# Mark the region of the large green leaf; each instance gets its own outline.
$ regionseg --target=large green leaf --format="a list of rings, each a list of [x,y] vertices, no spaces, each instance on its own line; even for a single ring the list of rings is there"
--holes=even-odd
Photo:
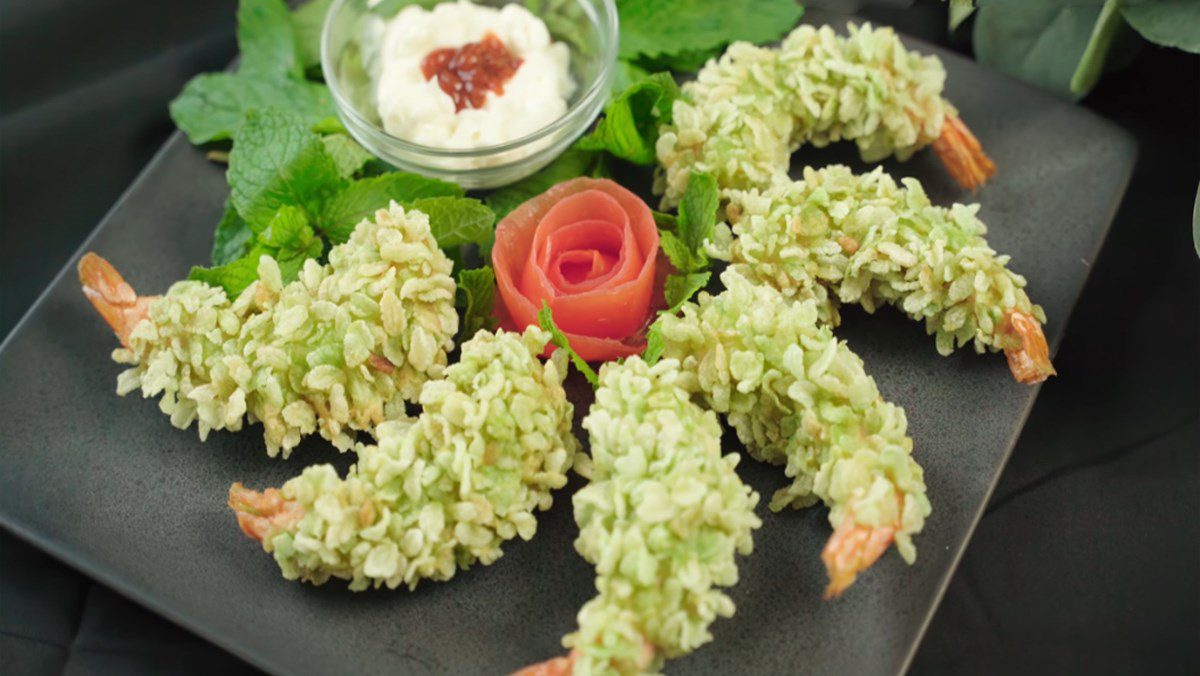
[[[1079,97],[1071,88],[1071,81],[1089,44],[1102,7],[1102,0],[980,0],[974,26],[974,48],[978,61],[1069,98]]]
[[[289,76],[298,78],[303,76],[303,67],[300,61],[299,47],[290,12],[283,0],[240,0],[237,16],[237,37],[241,54],[240,72],[251,72],[274,76]]]
[[[1121,12],[1131,26],[1149,41],[1165,46],[1174,47],[1195,53],[1200,53],[1200,0],[1126,0]]]
[[[386,208],[391,201],[405,203],[424,198],[445,196],[460,197],[465,193],[460,186],[438,180],[404,172],[394,172],[353,182],[344,190],[335,195],[325,204],[318,222],[318,230],[334,244],[346,241],[359,223],[365,218],[369,218],[379,209]]]
[[[620,35],[619,56],[632,60],[642,56],[651,57],[680,55],[711,50],[739,40],[761,43],[777,40],[795,26],[804,10],[795,0],[616,0],[620,18]]]

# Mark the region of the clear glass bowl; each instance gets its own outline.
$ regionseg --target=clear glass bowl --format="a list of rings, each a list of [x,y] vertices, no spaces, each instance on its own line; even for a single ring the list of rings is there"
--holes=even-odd
[[[570,70],[576,86],[564,115],[548,125],[521,138],[498,145],[471,149],[436,148],[407,141],[384,131],[375,103],[375,82],[363,56],[374,54],[382,34],[380,21],[386,19],[379,8],[412,3],[381,2],[372,9],[366,0],[334,0],[326,17],[321,40],[321,61],[324,77],[330,89],[342,123],[356,140],[377,156],[400,169],[452,181],[470,189],[489,188],[508,184],[532,174],[553,160],[591,125],[607,100],[615,69],[618,35],[617,11],[612,0],[475,0],[477,4],[499,6],[518,1],[545,22],[554,40],[564,42],[570,51]]]

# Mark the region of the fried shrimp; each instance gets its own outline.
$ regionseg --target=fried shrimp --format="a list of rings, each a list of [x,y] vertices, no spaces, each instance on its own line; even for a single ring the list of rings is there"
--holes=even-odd
[[[942,207],[931,204],[919,181],[907,177],[899,185],[880,168],[858,176],[842,165],[805,170],[801,181],[786,181],[764,190],[726,191],[728,226],[720,225],[708,253],[725,261],[753,283],[773,286],[789,297],[816,300],[822,321],[838,324],[838,303],[858,303],[870,313],[883,304],[894,305],[914,320],[923,321],[943,356],[970,343],[977,352],[1005,350],[1014,378],[1023,383],[1038,383],[1055,373],[1042,327],[1046,313],[1027,296],[1025,278],[1008,269],[1009,257],[997,254],[985,240],[986,227],[977,217],[978,205]]]
[[[715,415],[700,408],[678,384],[683,377],[676,360],[663,360],[651,367],[635,355],[622,363],[607,363],[601,370],[596,400],[583,423],[591,438],[591,482],[574,496],[574,512],[581,532],[574,546],[597,569],[597,595],[578,612],[579,629],[563,640],[572,653],[518,672],[524,676],[560,674],[629,674],[658,673],[667,659],[681,657],[713,639],[708,627],[718,618],[733,616],[734,604],[719,588],[737,583],[736,555],[752,552],[752,532],[762,524],[754,512],[759,496],[740,480],[735,470],[740,456],[721,453],[720,428]]]
[[[912,455],[913,444],[903,409],[884,400],[859,357],[833,336],[827,324],[819,323],[816,302],[789,300],[771,286],[753,284],[732,269],[721,276],[726,290],[715,296],[702,292],[697,303],[685,303],[679,316],[663,316],[661,329],[665,344],[664,357],[680,360],[683,386],[697,394],[712,410],[725,415],[752,457],[783,466],[792,484],[774,493],[769,508],[805,507],[820,501],[830,508],[829,521],[836,530],[822,556],[831,576],[826,595],[837,596],[894,541],[901,556],[911,564],[917,555],[912,540],[931,511],[921,468]]]
[[[330,250],[328,265],[306,260],[297,280],[284,285],[279,264],[268,255],[259,259],[258,279],[231,302],[222,289],[195,281],[178,282],[162,297],[139,297],[107,261],[90,252],[78,264],[84,293],[115,332],[123,347],[112,354],[115,361],[131,366],[118,377],[118,394],[140,389],[144,397],[162,396],[160,407],[180,429],[197,420],[201,439],[211,430],[239,430],[245,418],[263,423],[267,453],[286,457],[303,436],[317,432],[343,450],[353,445],[351,430],[367,430],[403,412],[404,401],[415,399],[425,381],[442,376],[458,325],[451,263],[433,239],[426,216],[418,211],[405,211],[395,203],[359,224],[348,241]]]
[[[683,85],[683,96],[673,104],[672,122],[662,128],[656,151],[661,170],[654,188],[663,195],[664,208],[678,204],[692,170],[712,172],[723,189],[765,188],[787,177],[791,154],[805,143],[820,147],[839,140],[854,140],[864,160],[872,163],[893,155],[902,161],[931,144],[953,178],[964,188],[974,190],[995,172],[995,166],[949,102],[942,97],[946,74],[939,58],[906,50],[892,29],[850,24],[847,36],[838,36],[831,27],[799,26],[775,49],[735,42],[719,59],[708,62],[694,81]]]
[[[447,368],[444,379],[426,382],[418,399],[424,410],[417,418],[384,422],[375,430],[376,444],[356,444],[357,462],[344,479],[329,465],[311,466],[281,487],[257,493],[234,483],[228,500],[243,531],[273,555],[285,578],[320,584],[331,578],[348,579],[350,589],[414,587],[423,579],[447,580],[476,561],[487,566],[501,557],[503,543],[516,537],[529,541],[537,530],[536,512],[550,508],[553,490],[564,487],[579,444],[571,433],[573,409],[561,385],[566,366],[561,358],[537,360],[550,336],[534,326],[523,334],[481,331],[462,346],[461,360]]]

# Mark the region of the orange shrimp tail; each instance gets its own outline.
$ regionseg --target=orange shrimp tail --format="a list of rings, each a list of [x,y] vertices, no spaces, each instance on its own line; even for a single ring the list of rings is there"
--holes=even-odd
[[[106,260],[95,253],[89,252],[84,255],[79,262],[77,268],[84,294],[99,313],[114,331],[122,344],[127,347],[129,336],[137,324],[148,316],[150,304],[154,297],[139,297],[116,269]]]
[[[828,600],[838,596],[853,584],[858,574],[868,568],[888,549],[894,538],[895,528],[890,526],[871,528],[857,524],[852,517],[847,517],[829,539],[821,555],[822,560],[826,567],[830,581],[825,591],[824,598]]]
[[[573,672],[574,666],[579,654],[576,650],[572,650],[567,657],[561,656],[539,663],[525,667],[515,672],[510,676],[570,676]]]
[[[1005,351],[1011,372],[1016,380],[1024,384],[1033,384],[1040,383],[1056,373],[1050,360],[1048,346],[1040,323],[1031,315],[1014,309],[1005,314],[1001,331],[1019,341],[1019,347],[1008,347]]]
[[[983,185],[997,171],[994,162],[984,153],[980,143],[957,115],[946,115],[941,135],[933,142],[934,149],[951,175],[962,188],[974,191]]]
[[[229,507],[234,510],[239,525],[245,534],[260,542],[273,536],[281,531],[289,529],[301,520],[305,514],[304,509],[297,502],[284,500],[278,489],[270,488],[260,493],[249,489],[239,482],[230,487],[228,503]]]

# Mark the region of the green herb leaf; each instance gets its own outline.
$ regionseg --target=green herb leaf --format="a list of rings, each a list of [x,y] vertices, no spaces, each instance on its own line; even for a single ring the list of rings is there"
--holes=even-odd
[[[290,76],[297,78],[303,77],[303,67],[301,63],[297,38],[290,11],[282,0],[240,0],[237,15],[237,38],[241,54],[240,72]]]
[[[224,215],[216,228],[211,258],[214,265],[224,265],[244,256],[250,248],[254,234],[247,224],[238,214],[231,202],[227,201]]]
[[[1177,48],[1194,53],[1200,53],[1200,3],[1195,0],[1126,0],[1121,10],[1124,17],[1135,30],[1148,40],[1157,44]]]
[[[460,197],[465,194],[462,188],[454,184],[405,172],[394,172],[356,181],[335,195],[324,206],[317,224],[319,229],[334,245],[346,241],[357,225],[365,218],[370,218],[379,209],[386,208],[390,202],[408,203],[422,198],[443,196]]]
[[[541,309],[538,314],[539,323],[542,329],[548,331],[551,335],[551,342],[560,349],[565,350],[574,366],[583,374],[585,378],[594,388],[599,386],[599,381],[596,372],[572,349],[566,336],[555,324],[552,315],[552,311],[544,301]]]
[[[762,43],[778,39],[795,26],[804,10],[795,0],[617,0],[620,19],[620,36],[619,57],[633,61],[640,56],[651,57],[717,49],[738,40]]]
[[[343,189],[346,183],[321,139],[297,116],[277,110],[270,109],[263,111],[252,111],[237,134],[227,173],[233,205],[254,231],[260,231],[283,205],[300,207],[310,221],[316,222],[326,201]]]
[[[492,268],[486,265],[476,269],[460,270],[457,275],[457,286],[456,303],[462,310],[462,318],[460,332],[460,342],[470,339],[480,330],[494,330],[496,323],[493,314],[493,305],[496,288],[494,274]]]
[[[617,92],[621,92],[633,85],[649,77],[650,73],[647,69],[639,65],[626,61],[620,60],[617,62],[612,85],[612,91]]]
[[[679,73],[689,73],[697,71],[705,65],[708,60],[719,56],[723,50],[724,45],[704,50],[688,50],[675,54],[652,57],[645,57],[638,60],[638,65],[650,71],[658,71],[667,70]]]
[[[669,73],[657,73],[634,84],[619,94],[606,105],[604,118],[599,121],[594,131],[580,140],[578,146],[585,150],[606,151],[615,156],[637,164],[650,165],[656,160],[655,147],[661,125],[670,121],[672,105],[679,94],[679,88]]]
[[[333,0],[309,0],[292,11],[292,22],[298,41],[301,65],[306,69],[319,65],[320,61],[319,47],[321,34],[325,17]]]
[[[311,125],[335,114],[328,89],[323,85],[291,79],[251,73],[216,73],[200,75],[189,81],[180,94],[170,105],[170,114],[175,123],[188,137],[194,145],[232,138],[240,128],[248,111],[265,109],[274,107],[292,112]]]
[[[719,192],[715,178],[709,173],[692,171],[679,207],[678,227],[680,236],[687,247],[693,251],[701,251],[705,241],[711,237],[716,221],[716,217],[719,201]]]
[[[651,325],[647,333],[647,346],[642,355],[642,359],[649,365],[654,365],[661,357],[665,350],[665,340],[662,334],[662,321],[661,317]]]
[[[315,235],[303,211],[293,206],[284,206],[272,217],[265,228],[258,233],[250,250],[237,259],[211,268],[193,267],[188,278],[224,288],[229,298],[234,298],[251,283],[258,279],[257,266],[262,255],[274,256],[279,265],[283,281],[287,283],[295,279],[305,260],[319,257],[323,251],[323,242]]]
[[[1078,98],[1082,92],[1072,92],[1071,83],[1089,43],[1101,11],[1102,0],[980,0],[975,20],[973,38],[976,57],[978,61],[1069,98]]]
[[[664,286],[664,293],[668,308],[667,312],[673,313],[696,293],[706,287],[712,274],[707,271],[702,272],[685,274],[671,274],[666,280]]]
[[[603,170],[604,162],[602,153],[585,150],[572,146],[548,165],[533,175],[490,193],[485,199],[486,204],[495,212],[497,219],[503,219],[508,213],[533,197],[539,195],[558,183],[581,176],[595,175]]]
[[[689,247],[671,231],[660,231],[660,246],[673,267],[678,271],[686,273],[702,267],[707,263],[707,259],[698,259],[695,250]]]
[[[345,178],[349,178],[360,171],[367,163],[375,159],[373,155],[348,135],[341,133],[332,133],[321,138],[327,150],[337,166],[340,175]]]
[[[408,207],[424,212],[429,218],[431,231],[441,248],[452,250],[467,244],[476,244],[482,247],[491,239],[495,220],[494,212],[477,199],[459,197],[432,197],[413,200]]]
[[[678,222],[676,216],[672,214],[651,209],[651,212],[656,225],[660,232],[676,232],[678,227]]]

